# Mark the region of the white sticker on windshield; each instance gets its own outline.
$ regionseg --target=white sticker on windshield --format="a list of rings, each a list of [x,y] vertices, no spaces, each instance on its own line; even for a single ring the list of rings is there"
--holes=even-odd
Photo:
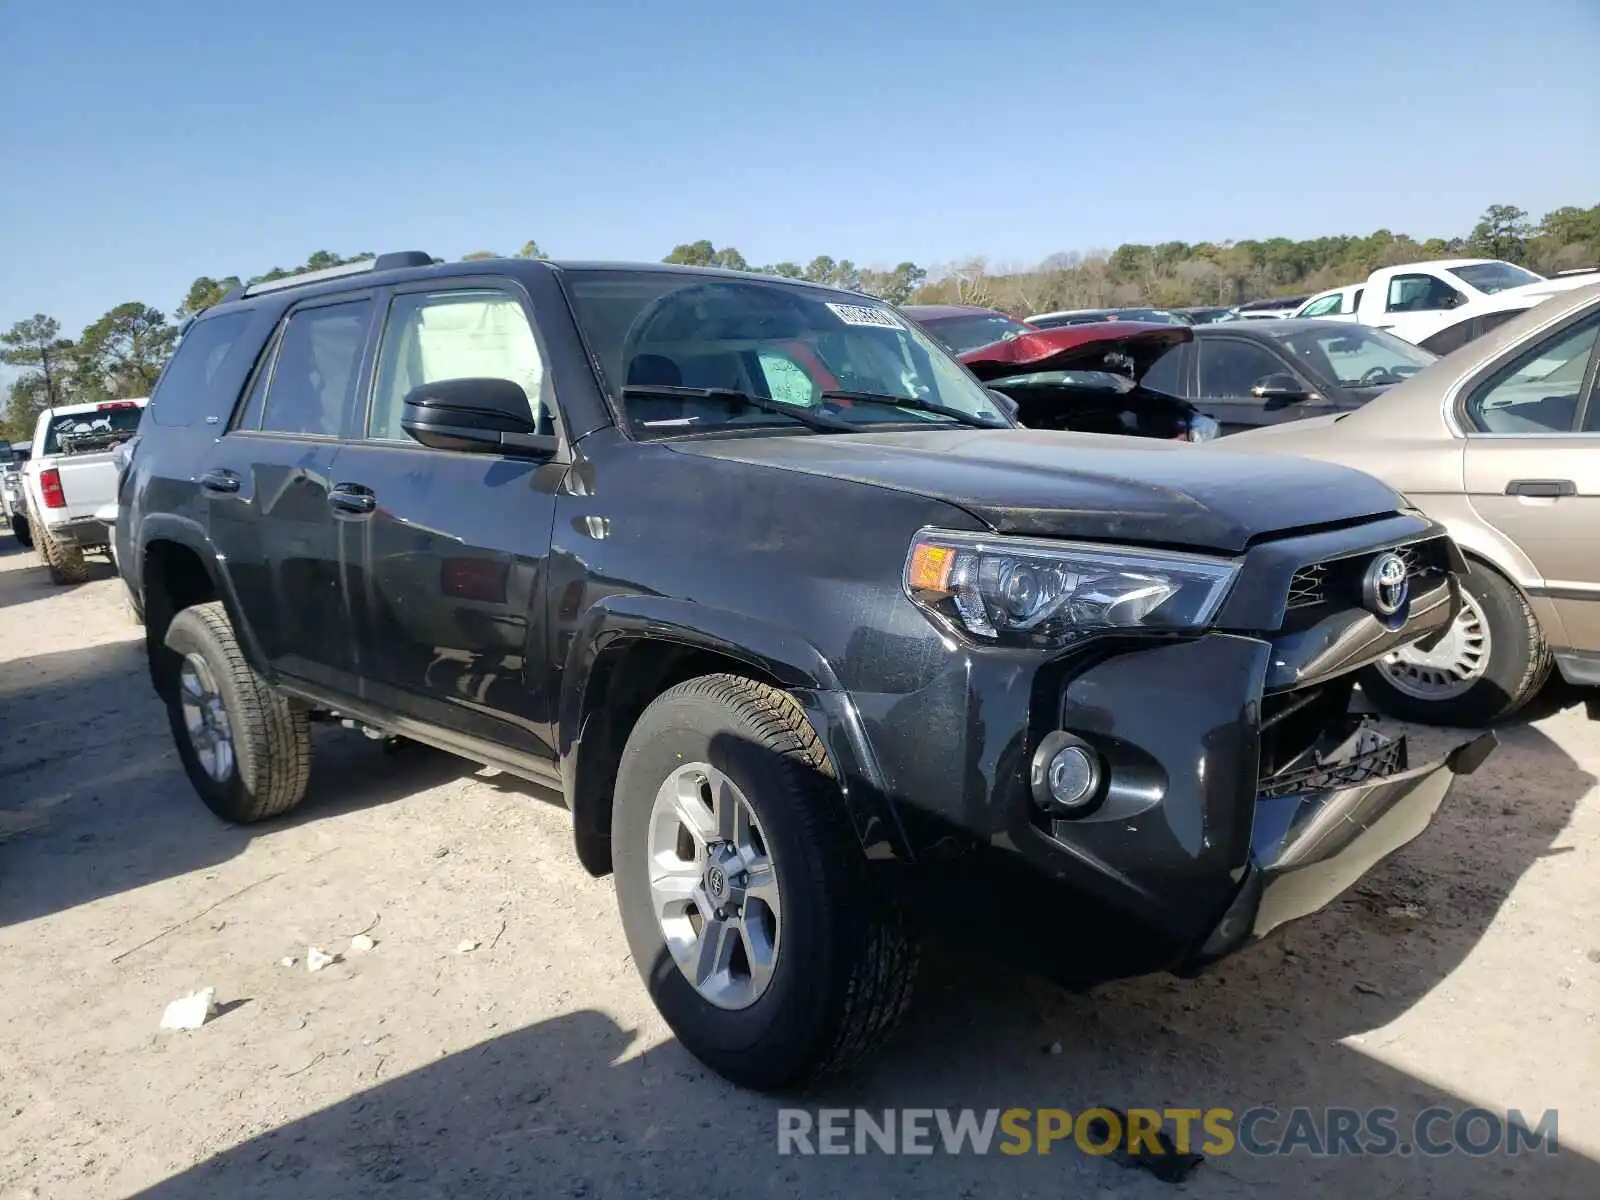
[[[825,305],[846,325],[896,329],[904,328],[893,314],[885,310],[874,307],[843,304],[830,302]]]

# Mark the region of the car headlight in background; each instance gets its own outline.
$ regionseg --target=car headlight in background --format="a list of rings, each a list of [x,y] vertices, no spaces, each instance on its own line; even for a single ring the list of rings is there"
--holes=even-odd
[[[1202,413],[1197,413],[1191,420],[1188,433],[1188,440],[1192,442],[1202,442],[1216,439],[1220,433],[1220,424],[1214,418]]]
[[[980,639],[1036,646],[1058,646],[1097,632],[1118,629],[1161,631],[1203,628],[1213,620],[1238,570],[1238,564],[1191,555],[929,529],[918,534],[908,555],[904,575],[905,590],[913,602]]]

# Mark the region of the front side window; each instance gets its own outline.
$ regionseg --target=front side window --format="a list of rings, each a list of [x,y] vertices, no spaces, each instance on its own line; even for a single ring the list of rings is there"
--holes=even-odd
[[[1289,334],[1276,339],[1312,376],[1344,386],[1380,386],[1394,384],[1418,372],[1436,360],[1434,354],[1384,331],[1356,325],[1336,325],[1329,328]]]
[[[1340,311],[1340,306],[1342,294],[1336,292],[1315,300],[1298,315],[1307,318],[1336,314]]]
[[[1522,352],[1471,395],[1465,408],[1470,421],[1481,432],[1495,434],[1549,434],[1573,431],[1579,396],[1600,330],[1600,312]]]
[[[376,385],[368,423],[368,437],[409,440],[401,425],[405,395],[417,386],[453,379],[492,378],[517,382],[529,399],[530,413],[542,432],[549,432],[548,406],[544,397],[547,376],[537,340],[521,303],[512,295],[492,290],[478,289],[401,295],[393,299],[380,353]]]
[[[292,314],[283,330],[265,390],[261,427],[262,431],[330,437],[339,435],[344,412],[353,396],[372,307],[371,300],[361,300],[303,309]]]
[[[888,306],[869,297],[765,280],[733,280],[666,271],[572,270],[560,275],[572,309],[613,401],[636,432],[661,437],[731,426],[815,428],[820,424],[876,425],[888,422],[955,425],[965,422],[1010,426],[990,395],[931,337]],[[780,410],[786,406],[802,414],[792,418]],[[710,388],[715,395],[693,395]]]
[[[1456,307],[1465,302],[1465,296],[1437,277],[1427,274],[1399,274],[1390,279],[1387,300],[1387,311],[1396,312],[1438,311]]]
[[[1508,262],[1495,261],[1451,268],[1448,272],[1482,293],[1491,294],[1533,283],[1544,282],[1543,277]]]
[[[1268,376],[1285,374],[1287,369],[1279,359],[1265,348],[1249,342],[1225,339],[1207,339],[1199,343],[1199,391],[1203,397],[1254,400],[1250,389]]]

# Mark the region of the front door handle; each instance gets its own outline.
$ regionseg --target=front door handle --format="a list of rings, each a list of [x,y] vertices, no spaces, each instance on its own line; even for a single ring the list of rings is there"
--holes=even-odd
[[[1536,479],[1512,480],[1506,485],[1505,494],[1518,496],[1551,498],[1577,495],[1576,484],[1570,480]]]
[[[231,494],[239,491],[241,484],[241,478],[236,472],[225,469],[216,469],[205,472],[200,478],[200,484],[206,491]]]
[[[368,515],[376,510],[376,496],[370,489],[358,484],[339,484],[330,489],[328,496],[328,504],[338,512],[355,515]]]

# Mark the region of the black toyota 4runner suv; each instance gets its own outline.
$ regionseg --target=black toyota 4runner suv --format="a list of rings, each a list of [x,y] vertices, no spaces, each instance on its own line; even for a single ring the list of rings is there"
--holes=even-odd
[[[647,988],[684,1045],[727,1078],[759,1088],[789,1085],[862,1055],[892,1027],[908,1000],[919,934],[942,927],[1075,987],[1161,969],[1188,973],[1323,905],[1428,825],[1456,775],[1473,769],[1493,744],[1486,735],[1427,767],[1349,712],[1357,673],[1404,643],[1441,635],[1455,615],[1460,554],[1440,529],[1370,476],[1315,462],[1199,452],[1181,443],[1031,431],[913,324],[872,298],[791,281],[672,267],[502,261],[441,264],[409,252],[239,291],[192,322],[160,381],[119,488],[118,560],[145,619],[149,665],[189,778],[213,813],[239,823],[282,815],[303,799],[310,769],[309,721],[337,716],[379,735],[416,740],[558,789],[573,813],[577,856],[592,873],[614,872],[622,924]]]

